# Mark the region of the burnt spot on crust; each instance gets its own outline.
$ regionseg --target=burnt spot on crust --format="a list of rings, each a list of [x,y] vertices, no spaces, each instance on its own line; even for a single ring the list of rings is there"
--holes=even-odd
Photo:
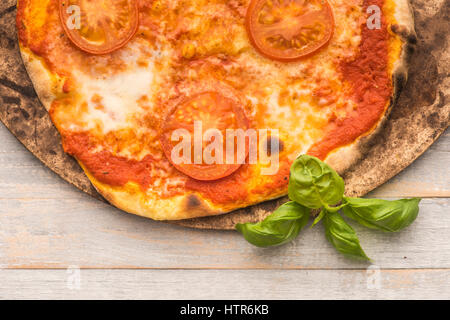
[[[197,217],[214,215],[218,213],[218,212],[213,211],[203,200],[196,195],[194,194],[189,194],[185,199],[182,208],[183,213],[186,213],[187,216]]]
[[[11,6],[0,12],[0,20],[4,15],[14,12],[16,9],[16,5],[12,5],[14,6]]]
[[[13,49],[15,46],[15,42],[12,38],[8,37],[7,33],[6,32],[0,31],[0,45],[2,48]]]
[[[198,208],[201,204],[201,202],[199,198],[195,195],[192,194],[188,196],[187,201],[187,209],[194,209]]]
[[[401,92],[402,92],[406,85],[407,81],[407,75],[405,72],[399,71],[400,72],[396,72],[393,76],[394,86],[395,90],[393,98],[391,98],[391,105],[396,104],[400,97]]]
[[[394,92],[393,96],[391,100],[391,104],[390,108],[397,103],[400,97],[401,93],[405,88],[407,83],[408,77],[408,72],[411,61],[417,45],[417,36],[415,31],[403,25],[394,24],[390,27],[392,32],[400,36],[404,42],[403,46],[403,50],[401,58],[404,62],[394,72],[393,76]]]
[[[416,45],[418,40],[417,41],[417,37],[415,33],[410,33],[407,38],[408,39],[406,39],[409,44]]]
[[[405,55],[404,59],[409,63],[410,62],[410,58],[414,52],[417,44],[418,42],[416,33],[412,30],[402,25],[395,24],[390,27],[392,32],[400,36],[405,43],[404,48],[404,53]]]
[[[273,136],[269,135],[266,141],[263,145],[264,150],[268,156],[271,156],[274,152],[281,153],[284,149],[284,142],[277,137],[278,136]]]
[[[23,86],[19,85],[16,83],[5,78],[0,78],[0,85],[11,89],[27,97],[35,97],[36,95],[34,90],[33,87],[29,86]]]
[[[394,24],[390,26],[392,32],[400,36],[402,39],[411,44],[417,44],[417,37],[415,33],[405,26],[396,24]]]
[[[426,120],[428,124],[431,128],[438,127],[440,122],[440,117],[438,112],[434,112],[427,116]]]
[[[415,51],[416,45],[414,44],[408,43],[406,46],[405,51],[407,55],[406,59],[407,59],[408,63],[409,62],[411,57]]]
[[[4,104],[9,104],[19,106],[21,105],[21,99],[19,97],[7,96],[3,96],[2,99]]]

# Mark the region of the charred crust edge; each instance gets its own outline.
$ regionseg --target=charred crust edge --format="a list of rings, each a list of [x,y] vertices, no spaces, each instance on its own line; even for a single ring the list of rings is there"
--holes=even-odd
[[[182,209],[181,211],[184,212],[188,213],[193,216],[197,217],[215,215],[220,213],[218,212],[217,212],[208,206],[200,197],[195,194],[191,194],[187,195],[183,202]]]
[[[392,32],[400,36],[404,43],[403,44],[399,63],[394,70],[392,76],[392,81],[394,88],[392,95],[390,99],[390,103],[382,120],[370,135],[360,139],[356,147],[358,151],[358,155],[355,154],[355,156],[351,164],[344,171],[339,173],[343,175],[349,172],[351,172],[358,162],[365,158],[373,145],[381,135],[384,129],[392,111],[399,99],[403,90],[405,89],[408,78],[408,71],[411,60],[416,48],[417,40],[417,36],[414,30],[402,25],[395,24],[391,26]]]
[[[186,205],[187,209],[196,209],[201,206],[201,202],[199,198],[196,195],[192,194],[188,196],[186,200]]]

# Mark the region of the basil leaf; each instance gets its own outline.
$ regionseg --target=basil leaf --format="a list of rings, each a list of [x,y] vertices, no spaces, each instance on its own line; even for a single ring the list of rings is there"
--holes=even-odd
[[[303,155],[296,159],[291,168],[289,186],[288,190],[290,199],[302,205],[312,209],[318,209],[324,206],[334,205],[340,202],[343,198],[345,186],[343,179],[328,165],[316,158],[308,155]]]
[[[370,260],[365,253],[360,245],[359,240],[355,232],[351,226],[347,224],[340,214],[337,212],[327,212],[323,219],[325,228],[326,236],[328,240],[338,251],[346,256],[362,260]]]
[[[288,202],[279,207],[275,212],[259,223],[253,224],[249,223],[236,225],[236,230],[243,234],[246,240],[252,244],[259,247],[266,247],[280,245],[284,244],[296,238],[301,230],[307,223],[310,215],[310,210],[294,202]]]
[[[387,232],[396,232],[401,230],[412,224],[418,216],[420,199],[416,198],[391,201],[375,199],[345,198],[344,202],[347,204],[343,209],[343,213],[348,217],[358,222],[362,225],[372,229],[381,230]]]

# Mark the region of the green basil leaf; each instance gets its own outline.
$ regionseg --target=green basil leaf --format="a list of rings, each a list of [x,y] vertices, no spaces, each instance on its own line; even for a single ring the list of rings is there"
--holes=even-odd
[[[375,199],[345,198],[344,202],[347,204],[343,209],[343,213],[348,217],[358,222],[362,225],[372,229],[382,230],[388,232],[397,232],[407,227],[413,223],[418,216],[420,199],[416,198],[391,201]]]
[[[289,186],[288,190],[290,199],[306,207],[313,209],[318,209],[325,206],[338,204],[343,198],[345,186],[343,179],[328,165],[316,158],[308,155],[303,155],[296,159],[291,168]]]
[[[236,225],[236,229],[243,234],[246,240],[252,244],[259,247],[266,247],[280,245],[284,244],[296,238],[301,230],[308,222],[310,215],[310,210],[294,202],[288,202],[279,207],[275,212],[259,223],[253,224],[249,223]]]
[[[351,226],[347,224],[340,214],[337,212],[327,212],[323,219],[325,228],[326,236],[328,240],[338,251],[346,256],[362,260],[370,260],[365,253],[360,245],[359,240],[355,232]]]

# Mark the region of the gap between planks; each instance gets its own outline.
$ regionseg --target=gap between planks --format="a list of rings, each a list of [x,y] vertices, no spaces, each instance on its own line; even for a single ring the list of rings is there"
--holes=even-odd
[[[156,267],[152,268],[146,267],[94,267],[76,266],[72,265],[64,268],[60,267],[51,268],[46,266],[38,267],[19,266],[7,267],[2,268],[0,264],[0,271],[60,271],[65,271],[75,267],[83,271],[161,271],[355,271],[355,272],[368,270],[372,267],[376,267],[380,270],[387,271],[450,271],[450,268],[435,267],[437,268],[430,267],[418,268],[410,267],[402,267],[396,268],[388,267],[386,268],[377,266],[376,264],[367,264],[367,266],[358,268],[323,267],[319,268],[309,267],[273,267],[269,268],[247,267],[232,267],[228,268],[224,267],[196,267],[190,268],[162,267],[160,268]]]

